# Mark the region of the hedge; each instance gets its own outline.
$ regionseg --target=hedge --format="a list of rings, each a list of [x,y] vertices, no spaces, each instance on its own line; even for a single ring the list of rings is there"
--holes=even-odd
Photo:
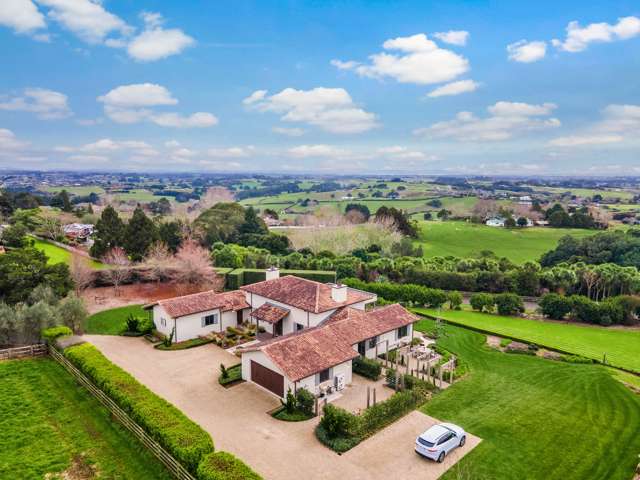
[[[352,367],[353,373],[359,374],[365,377],[373,380],[377,380],[381,374],[382,366],[378,361],[361,357],[356,357],[352,362]]]
[[[211,453],[207,454],[202,460],[197,470],[197,477],[202,480],[261,480],[261,477],[235,456],[229,453],[220,451],[222,452]]]
[[[430,288],[414,284],[401,284],[385,282],[377,282],[369,283],[353,278],[343,279],[343,283],[350,287],[374,293],[382,297],[388,301],[411,303],[436,308],[440,307],[448,301],[448,294],[442,290]]]
[[[156,395],[126,372],[112,363],[91,344],[86,343],[68,348],[63,352],[66,357],[124,410],[150,435],[191,472],[195,474],[204,455],[213,452],[214,446],[209,434],[188,418],[173,405]]]
[[[72,330],[66,326],[57,326],[55,327],[51,327],[42,331],[41,336],[50,343],[60,337],[64,336],[68,336],[73,334]]]
[[[242,269],[235,269],[225,274],[226,280],[225,285],[228,290],[235,290],[242,286],[264,281],[266,278],[266,271],[263,269],[251,269],[246,268]],[[323,283],[336,282],[336,272],[332,271],[314,270],[290,270],[284,269],[279,271],[281,276],[288,275],[293,275]]]

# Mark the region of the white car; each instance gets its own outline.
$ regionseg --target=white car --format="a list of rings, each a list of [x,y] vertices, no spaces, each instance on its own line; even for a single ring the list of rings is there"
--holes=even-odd
[[[419,454],[438,462],[442,462],[447,454],[457,447],[462,447],[466,441],[466,434],[463,428],[456,425],[448,423],[442,423],[434,425],[417,437],[415,444],[415,451]]]

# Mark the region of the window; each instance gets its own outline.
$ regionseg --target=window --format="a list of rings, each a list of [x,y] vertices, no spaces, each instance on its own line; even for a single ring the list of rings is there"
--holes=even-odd
[[[441,445],[450,440],[454,435],[453,433],[448,433],[441,437],[437,443],[437,445]]]
[[[166,326],[166,319],[163,317],[161,317],[160,322],[161,326]]]
[[[319,383],[322,383],[328,381],[330,378],[330,370],[332,369],[327,369],[325,370],[320,372],[319,375]]]
[[[212,325],[217,324],[218,320],[218,314],[213,314],[203,317],[203,326],[208,326]]]
[[[378,342],[378,337],[376,336],[370,339],[369,340],[368,348],[375,348]]]
[[[298,331],[299,331],[304,329],[304,325],[297,323],[295,323],[295,330]]]
[[[398,338],[400,338],[404,337],[408,335],[408,326],[405,325],[405,326],[398,328],[397,333]]]

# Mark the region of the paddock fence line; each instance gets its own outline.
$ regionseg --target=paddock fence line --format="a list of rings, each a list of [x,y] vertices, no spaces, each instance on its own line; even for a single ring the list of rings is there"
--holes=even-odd
[[[93,384],[87,377],[57,350],[53,347],[49,345],[49,353],[53,359],[59,363],[83,386],[107,408],[110,412],[121,424],[135,435],[152,454],[161,461],[174,477],[179,480],[198,480],[188,470],[169,453],[154,439],[147,434],[142,427],[138,424],[108,396],[100,389]]]
[[[27,358],[43,356],[47,355],[47,346],[43,344],[32,344],[34,345],[29,345],[4,349],[0,349],[0,360],[6,360]]]

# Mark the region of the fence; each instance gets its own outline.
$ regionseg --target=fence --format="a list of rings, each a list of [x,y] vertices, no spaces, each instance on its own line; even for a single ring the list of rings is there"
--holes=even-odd
[[[36,344],[24,346],[5,349],[0,350],[0,360],[6,360],[33,357],[43,356],[47,354],[47,349],[46,345],[42,344]]]
[[[163,463],[173,476],[179,480],[197,480],[189,471],[152,438],[134,421],[109,397],[101,390],[92,383],[89,379],[58,351],[53,347],[49,347],[49,352],[52,358],[62,365],[71,375],[105,406],[118,421],[135,435],[147,448],[155,457]]]

